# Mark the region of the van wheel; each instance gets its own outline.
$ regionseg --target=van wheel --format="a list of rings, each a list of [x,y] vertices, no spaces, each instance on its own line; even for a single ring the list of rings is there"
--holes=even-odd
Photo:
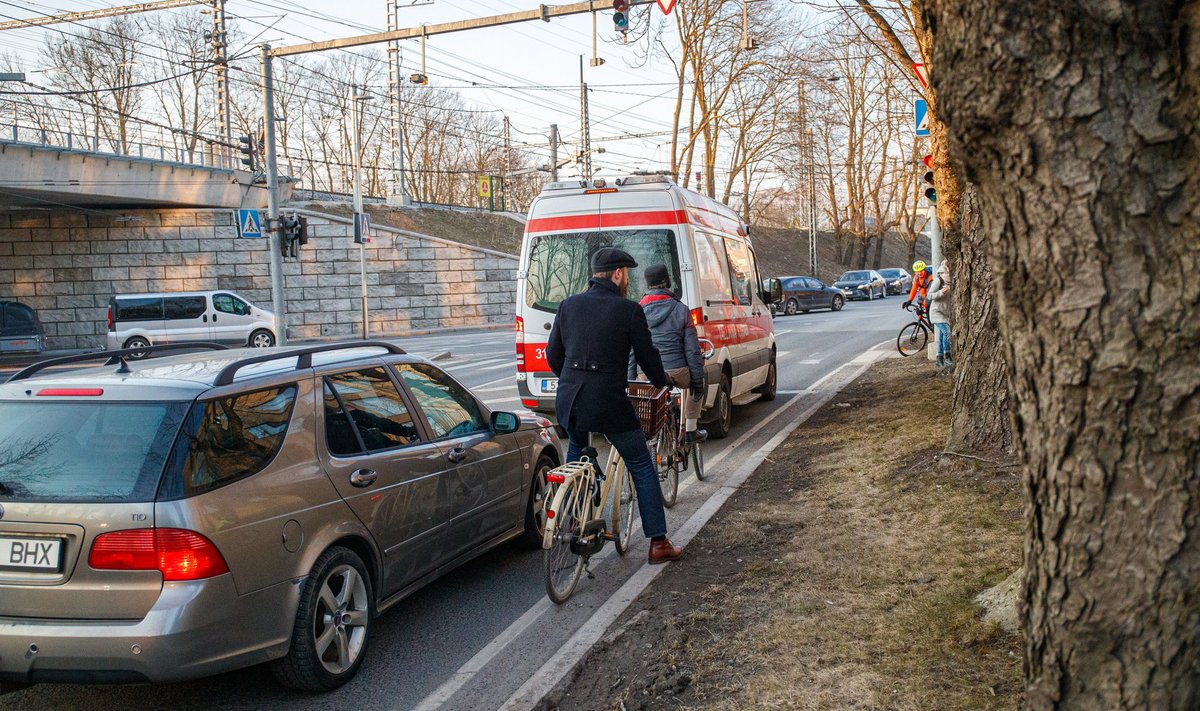
[[[142,337],[132,337],[126,341],[123,347],[126,349],[141,348],[147,348],[151,345],[149,341]],[[149,354],[144,351],[131,354],[129,357],[136,360],[144,358]]]
[[[257,348],[267,348],[275,345],[275,340],[274,336],[271,332],[264,329],[260,329],[253,332],[250,337],[248,342],[250,347]]]
[[[729,376],[722,373],[716,400],[713,407],[716,415],[714,419],[705,426],[711,439],[721,439],[728,435],[732,426],[732,411],[731,384]]]
[[[788,301],[786,302],[784,311],[786,315],[796,315],[798,308],[798,302],[794,299],[788,299]]]
[[[767,378],[763,385],[755,390],[761,394],[761,401],[768,402],[775,400],[777,395],[777,369],[775,355],[773,352],[771,361],[768,368]]]
[[[546,475],[555,465],[551,457],[544,454],[539,457],[531,483],[530,494],[527,503],[525,514],[525,527],[520,540],[521,545],[533,549],[541,548],[543,544],[546,518],[545,517],[544,502],[547,491]]]
[[[365,656],[371,628],[373,607],[372,586],[363,562],[355,553],[343,547],[332,547],[319,557],[304,584],[292,632],[289,652],[286,656],[271,663],[272,672],[280,683],[293,689],[309,692],[331,691],[348,682],[357,672]]]

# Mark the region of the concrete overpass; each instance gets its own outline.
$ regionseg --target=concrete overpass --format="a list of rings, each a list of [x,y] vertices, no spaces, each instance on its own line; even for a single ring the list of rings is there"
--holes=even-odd
[[[0,139],[0,210],[77,208],[110,210],[160,207],[262,209],[266,207],[266,185],[255,182],[253,173],[219,166],[220,157],[198,153],[189,154],[160,146],[130,145],[124,154],[56,146],[21,135],[24,140]],[[279,199],[282,204],[291,198],[292,180],[281,177]]]

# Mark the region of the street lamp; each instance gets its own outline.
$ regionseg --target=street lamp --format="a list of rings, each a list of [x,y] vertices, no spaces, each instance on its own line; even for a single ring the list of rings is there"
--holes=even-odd
[[[362,199],[360,178],[361,162],[360,131],[360,102],[371,100],[371,95],[367,93],[360,94],[358,84],[351,84],[352,154],[352,171],[354,220],[353,229],[356,240],[359,244],[360,258],[362,329],[362,339],[369,339],[368,287],[367,283],[365,259],[365,245],[367,238],[364,228]]]

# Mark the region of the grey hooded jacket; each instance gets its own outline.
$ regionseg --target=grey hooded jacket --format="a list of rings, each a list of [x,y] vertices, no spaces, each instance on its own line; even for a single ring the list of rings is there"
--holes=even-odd
[[[643,298],[641,302],[651,333],[653,342],[659,353],[664,369],[688,367],[693,384],[703,380],[703,360],[701,356],[697,334],[686,305],[674,297],[673,292],[667,289],[652,289]],[[628,376],[631,380],[636,378],[637,369],[631,357]]]

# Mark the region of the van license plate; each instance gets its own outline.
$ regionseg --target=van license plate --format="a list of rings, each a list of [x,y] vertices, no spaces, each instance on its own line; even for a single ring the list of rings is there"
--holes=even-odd
[[[541,388],[544,393],[549,393],[556,392],[558,387],[558,379],[543,379],[541,382]]]
[[[31,539],[9,538],[0,538],[0,568],[57,571],[61,569],[61,559],[62,541],[58,539],[36,538]]]

